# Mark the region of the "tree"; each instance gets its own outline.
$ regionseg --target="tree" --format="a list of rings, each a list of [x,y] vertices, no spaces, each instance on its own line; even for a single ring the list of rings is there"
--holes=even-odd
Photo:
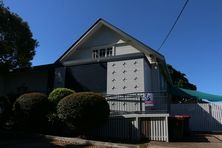
[[[190,81],[186,78],[186,74],[183,73],[179,71],[174,68],[173,67],[173,66],[168,64],[167,66],[172,80],[173,85],[177,87],[193,90],[196,90],[197,89],[196,85],[193,84],[189,82]],[[197,98],[191,96],[189,97],[185,97],[179,94],[172,94],[172,100],[170,100],[174,103],[196,103],[200,102],[200,101],[196,99]]]
[[[189,82],[187,78],[186,79],[186,74],[183,73],[179,71],[174,68],[173,67],[173,66],[168,64],[167,66],[173,83],[173,85],[178,87],[192,90],[196,90],[197,89],[196,85],[193,84]]]
[[[16,14],[12,12],[11,13],[9,8],[4,7],[3,2],[0,2],[0,54],[0,67],[1,71],[4,70],[9,70],[18,68],[29,67],[31,66],[31,59],[32,61],[34,54],[35,56],[35,49],[38,45],[38,44],[37,40],[33,39],[33,36],[27,23],[23,21],[21,17],[20,17]]]

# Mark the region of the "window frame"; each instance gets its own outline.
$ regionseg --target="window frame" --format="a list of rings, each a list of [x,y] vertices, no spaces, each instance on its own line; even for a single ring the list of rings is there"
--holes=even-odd
[[[102,58],[106,57],[106,48],[103,48],[99,49],[99,57]]]
[[[107,47],[106,50],[106,57],[110,57],[113,56],[114,52],[114,48],[112,47]]]
[[[109,46],[102,46],[94,47],[91,49],[92,59],[97,59],[110,57],[115,55],[115,46],[111,45]]]
[[[92,58],[95,59],[99,58],[99,53],[98,49],[93,49],[92,52]]]

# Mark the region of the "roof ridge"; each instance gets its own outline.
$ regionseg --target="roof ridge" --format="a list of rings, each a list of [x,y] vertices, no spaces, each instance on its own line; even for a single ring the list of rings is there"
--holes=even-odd
[[[88,33],[95,27],[101,23],[112,30],[116,32],[125,38],[128,39],[138,46],[140,46],[145,50],[141,52],[150,51],[152,54],[153,52],[156,56],[157,57],[162,60],[164,59],[164,56],[147,45],[140,41],[135,38],[122,30],[115,26],[110,23],[104,19],[100,18],[84,33],[84,34],[80,36],[80,38],[69,47],[68,50],[65,51],[61,57],[57,60],[56,61],[55,63],[57,63],[61,61],[66,54],[68,54],[71,49]]]

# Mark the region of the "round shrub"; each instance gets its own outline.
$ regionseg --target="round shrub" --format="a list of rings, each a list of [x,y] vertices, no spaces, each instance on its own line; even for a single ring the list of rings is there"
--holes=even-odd
[[[72,90],[67,88],[57,88],[55,89],[50,93],[48,98],[49,102],[54,103],[52,104],[57,105],[60,100],[69,95],[73,93],[74,93],[76,92]]]
[[[41,126],[42,124],[45,120],[45,115],[47,114],[48,110],[48,100],[46,95],[42,93],[28,93],[22,95],[15,101],[13,109],[15,117],[16,123],[18,124],[19,128],[20,126],[24,126],[25,128],[30,125],[31,126]]]
[[[58,103],[57,110],[58,116],[62,121],[66,123],[68,127],[69,127],[73,130],[76,130],[76,132],[86,132],[92,129],[100,126],[108,119],[110,110],[109,109],[109,105],[105,99],[105,98],[100,95],[96,93],[88,92],[81,92],[83,93],[78,93],[72,94],[64,98]]]

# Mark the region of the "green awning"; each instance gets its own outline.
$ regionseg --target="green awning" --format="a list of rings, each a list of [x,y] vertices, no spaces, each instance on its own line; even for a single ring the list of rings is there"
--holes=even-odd
[[[195,98],[199,100],[207,100],[213,102],[215,102],[222,101],[222,96],[210,94],[198,91],[191,90],[182,88],[174,87],[172,87],[171,91],[172,95],[184,97],[189,98]]]

